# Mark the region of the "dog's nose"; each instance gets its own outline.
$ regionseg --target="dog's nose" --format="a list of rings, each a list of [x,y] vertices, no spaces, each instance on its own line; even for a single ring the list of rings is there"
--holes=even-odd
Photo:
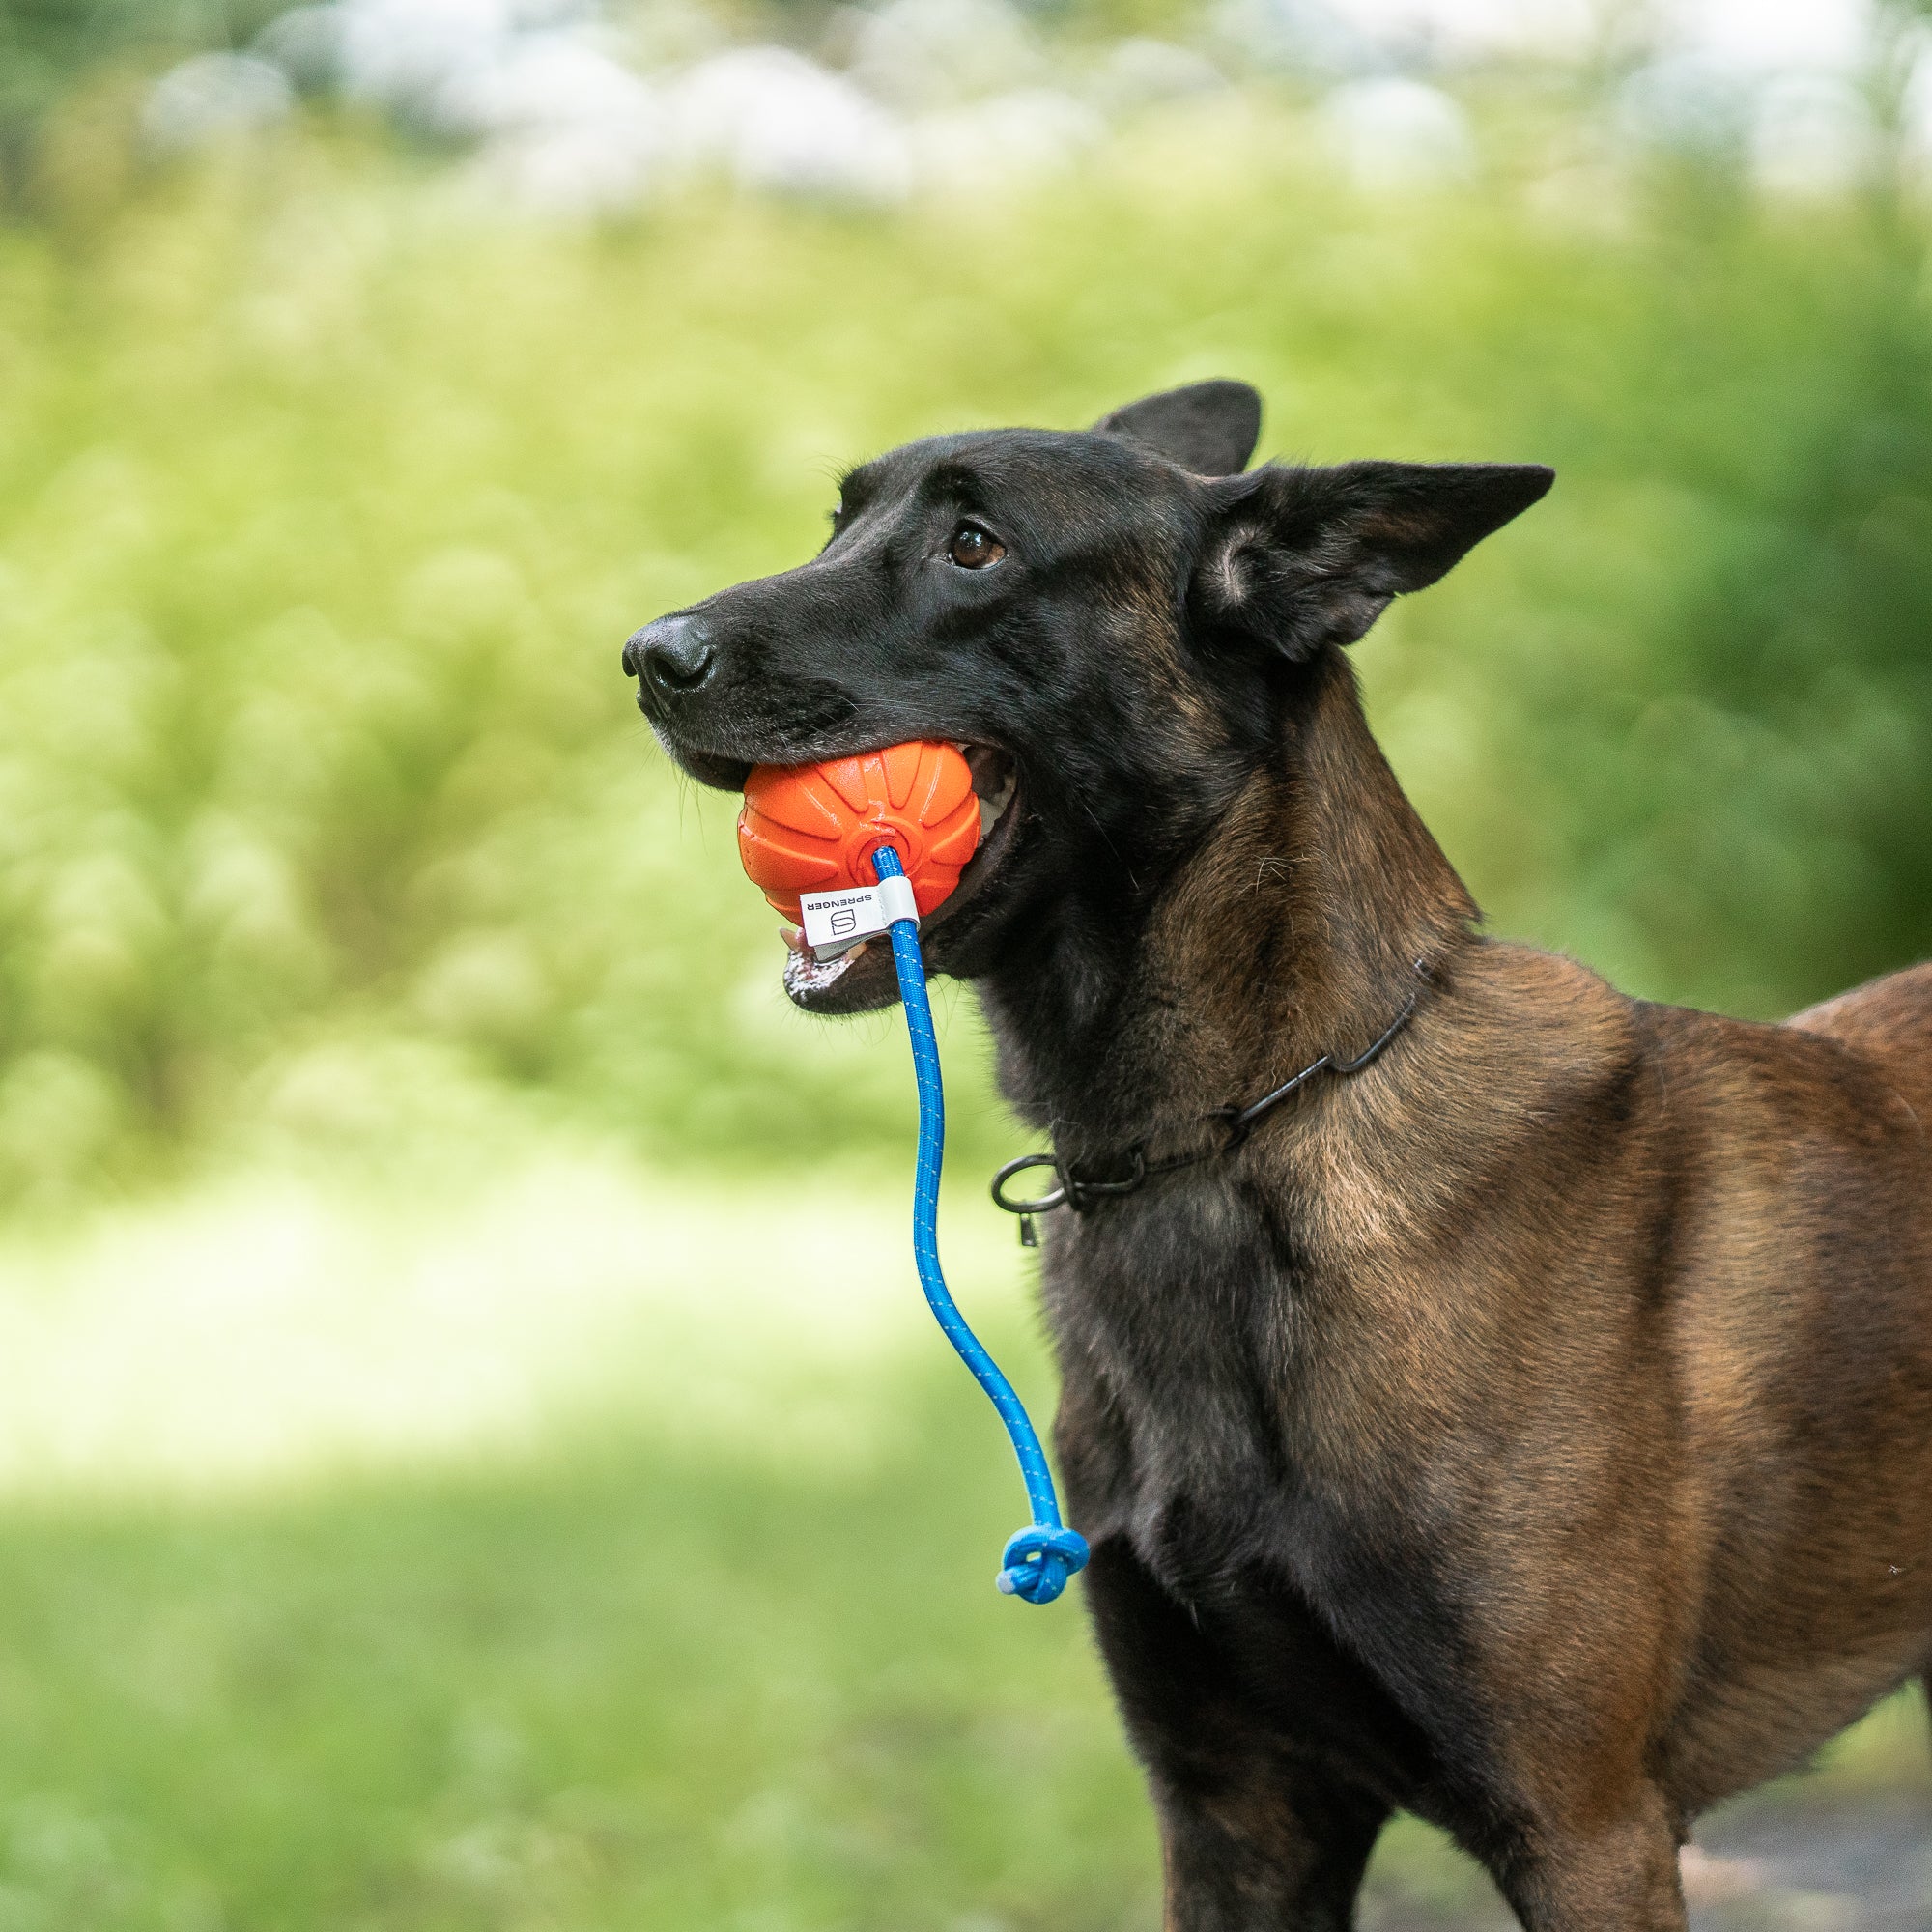
[[[717,652],[702,625],[689,616],[663,617],[640,629],[627,642],[622,658],[627,673],[644,678],[660,695],[685,694],[703,684],[713,668]]]

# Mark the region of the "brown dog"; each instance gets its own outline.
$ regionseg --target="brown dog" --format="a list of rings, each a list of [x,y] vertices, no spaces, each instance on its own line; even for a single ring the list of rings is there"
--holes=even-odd
[[[1629,1000],[1572,960],[1476,936],[1471,899],[1404,796],[1367,729],[1343,647],[1548,487],[1540,469],[1376,464],[1242,474],[1260,420],[1252,390],[1217,383],[1147,400],[1080,436],[1009,431],[915,443],[855,472],[821,557],[649,626],[626,649],[647,715],[675,757],[703,781],[736,787],[753,761],[802,761],[924,735],[965,742],[994,822],[957,895],[923,933],[929,964],[976,981],[997,1036],[1004,1090],[1057,1149],[1043,1285],[1065,1383],[1057,1433],[1074,1523],[1094,1546],[1087,1597],[1161,1817],[1175,1932],[1345,1927],[1377,1833],[1396,1806],[1436,1821],[1486,1864],[1529,1928],[1681,1928],[1677,1850],[1700,1809],[1792,1766],[1932,1657],[1932,968],[1906,971],[1774,1028]],[[827,970],[794,953],[786,981],[802,1006],[849,1012],[894,998],[890,959],[878,949]]]

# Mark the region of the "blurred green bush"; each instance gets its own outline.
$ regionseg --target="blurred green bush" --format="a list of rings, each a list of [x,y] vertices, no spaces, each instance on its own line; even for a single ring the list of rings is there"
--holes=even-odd
[[[81,88],[112,85],[115,76],[133,76],[169,59],[206,48],[242,44],[281,9],[277,0],[0,0],[0,214],[32,198],[43,127]]]
[[[1550,501],[1382,627],[1360,652],[1374,710],[1400,770],[1500,927],[1573,948],[1638,991],[1772,1013],[1932,950],[1932,374],[1920,225],[1895,195],[1766,204],[1718,172],[1612,167],[1560,119],[1492,129],[1479,184],[1372,199],[1341,185],[1293,111],[1177,106],[1045,194],[1011,185],[879,217],[699,195],[613,226],[518,226],[465,202],[455,182],[316,123],[101,193],[80,179],[44,223],[0,234],[0,1176],[11,1189],[57,1189],[287,1117],[408,1113],[424,1084],[619,1128],[657,1159],[802,1158],[903,1146],[912,1105],[895,1017],[827,1030],[785,1009],[771,919],[736,868],[729,801],[679,783],[633,709],[617,648],[645,616],[810,554],[840,466],[905,437],[975,423],[1082,423],[1134,393],[1214,372],[1247,376],[1269,396],[1268,453],[1550,460],[1562,474]],[[951,1015],[963,1158],[1009,1144],[980,1065],[969,1002]],[[357,1057],[386,1069],[352,1107],[335,1071]]]

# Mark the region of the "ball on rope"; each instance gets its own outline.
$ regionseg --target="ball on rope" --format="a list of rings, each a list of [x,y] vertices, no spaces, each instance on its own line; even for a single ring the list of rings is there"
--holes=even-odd
[[[800,766],[759,765],[748,777],[737,831],[743,867],[773,908],[794,923],[801,922],[800,895],[873,885],[870,855],[885,843],[896,850],[923,918],[950,895],[980,840],[980,816],[968,761],[954,746],[945,741],[912,741],[862,754]]]

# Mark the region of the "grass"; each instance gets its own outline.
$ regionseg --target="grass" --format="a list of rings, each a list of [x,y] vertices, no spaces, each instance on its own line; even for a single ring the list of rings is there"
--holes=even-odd
[[[104,1926],[952,1925],[978,1911],[1016,1924],[1099,1926],[1141,1916],[1151,1880],[1147,1830],[1075,1615],[1022,1620],[990,1590],[988,1565],[1012,1508],[971,1406],[933,1384],[914,1441],[863,1480],[787,1479],[632,1448],[499,1477],[359,1488],[294,1508],[7,1524],[0,1706],[11,1741],[3,1794],[7,1879],[63,1924]]]
[[[0,1408],[48,1380],[85,1456],[35,1451],[0,1464],[0,1924],[43,1931],[596,1932],[601,1928],[1150,1929],[1158,1921],[1156,1845],[1075,1599],[1037,1613],[995,1595],[990,1575],[1022,1495],[991,1412],[926,1325],[899,1243],[898,1177],[805,1191],[673,1193],[608,1149],[554,1146],[542,1158],[435,1181],[265,1170],[10,1242],[0,1312],[10,1333]],[[1016,1305],[1020,1256],[980,1199],[960,1192],[945,1208],[953,1278],[1037,1412],[1052,1399],[1044,1360]],[[1431,1833],[1405,1821],[1388,1833],[1370,1885],[1374,1913],[1448,1925],[1481,1921],[1488,1887]],[[1881,1711],[1822,1774],[1832,1790],[1924,1788],[1922,1711]],[[170,1339],[139,1308],[193,1272],[203,1292]],[[259,1231],[290,1224],[327,1240],[293,1256]],[[363,1361],[361,1378],[317,1377],[317,1354]],[[123,1375],[130,1321],[152,1387]],[[127,1406],[129,1426],[102,1434],[90,1419]],[[248,1418],[286,1416],[265,1445]]]
[[[1075,1609],[1034,1616],[993,1593],[990,1575],[1024,1500],[990,1411],[924,1326],[905,1263],[880,1265],[901,1219],[863,1192],[695,1201],[582,1154],[423,1193],[281,1176],[112,1211],[98,1229],[14,1245],[5,1310],[14,1321],[7,1406],[43,1377],[86,1400],[115,1401],[128,1317],[199,1264],[210,1323],[180,1322],[129,1430],[65,1466],[43,1450],[14,1461],[0,1544],[0,1923],[84,1927],[799,1926],[1113,1925],[1148,1918],[1150,1832]],[[953,1199],[955,1274],[1037,1405],[1048,1399],[1038,1351],[1013,1319],[1011,1251]],[[348,1409],[314,1398],[315,1353],[360,1343],[369,1370]],[[322,1264],[276,1264],[254,1235],[292,1218],[311,1232],[334,1215]],[[266,1454],[245,1417],[264,1406],[296,1416]],[[432,1412],[419,1434],[399,1436],[386,1420],[410,1391]]]
[[[972,1402],[948,1378],[911,1380],[902,1435],[877,1470],[844,1479],[782,1477],[631,1446],[500,1475],[360,1486],[294,1507],[10,1517],[0,1537],[0,1715],[11,1742],[0,1779],[0,1876],[18,1923],[94,1931],[208,1925],[304,1928],[649,1927],[1118,1927],[1156,1923],[1152,1832],[1074,1606],[1033,1617],[991,1593],[988,1561],[1013,1512],[1010,1487]],[[1449,1914],[1484,1894],[1476,1876],[1417,1828],[1403,1828],[1383,1854],[1375,1889]]]

